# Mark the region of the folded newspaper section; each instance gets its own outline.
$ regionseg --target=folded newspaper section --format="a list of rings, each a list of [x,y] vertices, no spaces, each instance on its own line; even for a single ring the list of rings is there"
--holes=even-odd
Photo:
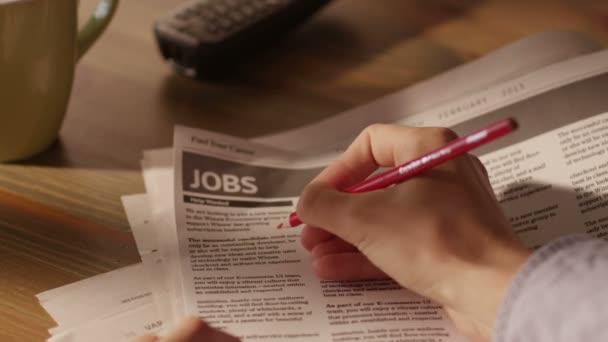
[[[174,144],[176,216],[183,297],[186,312],[202,317],[215,327],[222,328],[246,341],[284,340],[311,341],[345,341],[353,338],[382,339],[416,336],[420,338],[458,340],[441,307],[411,293],[389,280],[349,282],[344,283],[320,280],[312,273],[309,254],[300,244],[299,229],[277,230],[276,225],[293,210],[302,189],[330,160],[299,159],[280,151],[244,140],[190,128],[176,127]]]
[[[407,124],[415,124],[417,120],[408,120],[411,116],[429,111],[446,104],[461,101],[464,96],[485,92],[487,89],[530,74],[549,65],[558,64],[569,59],[599,51],[604,48],[581,33],[566,31],[551,31],[535,34],[491,52],[472,62],[463,65],[366,104],[351,109],[330,117],[320,122],[286,131],[254,138],[253,141],[291,151],[309,151],[351,141],[352,137],[368,125],[375,123],[390,123],[401,122],[405,119]],[[566,82],[573,81],[562,73],[569,72],[568,68],[562,68],[555,76]],[[466,112],[470,104],[461,111]],[[516,95],[513,91],[505,94]]]

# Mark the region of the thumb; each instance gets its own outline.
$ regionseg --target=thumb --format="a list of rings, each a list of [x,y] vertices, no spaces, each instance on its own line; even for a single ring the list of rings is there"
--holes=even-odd
[[[211,327],[203,321],[195,317],[190,317],[181,322],[177,328],[170,334],[160,341],[165,342],[236,342],[241,341],[237,338],[229,335],[221,331]]]
[[[359,246],[362,241],[366,239],[366,231],[361,225],[362,221],[358,219],[369,210],[363,205],[363,201],[367,194],[352,194],[341,192],[325,183],[319,182],[314,182],[306,186],[299,199],[296,211],[301,220],[308,225],[321,228],[339,237],[355,246]]]

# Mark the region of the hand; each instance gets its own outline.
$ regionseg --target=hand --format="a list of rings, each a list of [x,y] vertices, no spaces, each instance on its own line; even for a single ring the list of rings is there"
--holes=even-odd
[[[143,336],[137,339],[136,342],[236,342],[241,341],[237,338],[229,335],[211,327],[198,318],[189,318],[185,320],[166,337],[160,338],[156,336],[150,335]]]
[[[442,146],[457,136],[448,129],[374,125],[363,131],[343,155],[336,160],[307,186],[300,198],[297,210],[299,216],[307,225],[302,232],[302,243],[312,254],[312,266],[317,275],[324,279],[347,280],[390,277],[406,288],[442,304],[462,332],[475,339],[488,339],[491,335],[497,311],[512,277],[530,253],[514,236],[509,223],[498,204],[489,183],[484,167],[476,157],[465,155],[431,169],[412,179],[392,187],[367,193],[351,194],[338,191],[365,179],[380,166],[392,167],[413,159]]]

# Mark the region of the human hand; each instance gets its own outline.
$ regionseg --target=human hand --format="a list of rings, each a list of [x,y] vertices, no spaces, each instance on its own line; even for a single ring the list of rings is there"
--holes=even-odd
[[[476,339],[488,339],[491,335],[497,311],[512,277],[530,253],[514,236],[510,225],[495,198],[483,166],[475,156],[464,155],[427,171],[412,179],[392,187],[367,193],[350,194],[338,191],[365,179],[380,166],[392,167],[413,159],[444,145],[457,136],[448,129],[374,125],[362,132],[345,153],[329,166],[306,187],[299,201],[297,211],[299,216],[307,225],[302,232],[302,243],[312,254],[312,266],[317,275],[324,279],[345,280],[380,278],[389,276],[406,288],[442,304],[463,333]]]
[[[150,335],[143,336],[136,339],[136,342],[237,342],[241,340],[211,327],[201,320],[195,317],[186,319],[166,337],[160,339],[158,336]]]

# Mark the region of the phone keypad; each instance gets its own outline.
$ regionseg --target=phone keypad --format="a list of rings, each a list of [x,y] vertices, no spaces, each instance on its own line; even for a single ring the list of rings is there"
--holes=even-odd
[[[202,42],[212,42],[222,40],[227,36],[236,32],[261,19],[272,12],[283,7],[296,0],[198,0],[188,4],[177,11],[173,18],[168,24],[181,33],[186,34]]]

